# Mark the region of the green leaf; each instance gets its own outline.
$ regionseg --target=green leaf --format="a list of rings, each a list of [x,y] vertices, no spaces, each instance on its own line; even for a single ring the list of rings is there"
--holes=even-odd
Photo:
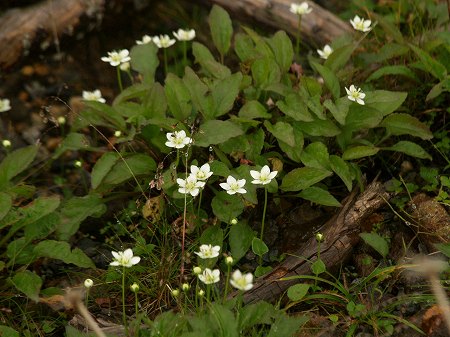
[[[444,80],[447,75],[447,71],[445,67],[429,54],[425,51],[416,46],[412,45],[413,44],[408,44],[409,46],[414,52],[418,57],[427,71],[439,80]]]
[[[303,324],[304,325],[308,321],[308,317],[304,316],[297,316],[293,317],[286,315],[280,315],[272,325],[267,337],[291,337],[295,335]]]
[[[147,98],[144,103],[144,107],[143,116],[148,119],[155,118],[161,118],[161,119],[166,117],[167,103],[165,96],[165,91],[161,84],[157,83],[154,83],[147,94]]]
[[[445,255],[449,258],[450,258],[450,243],[437,243],[433,245],[438,249]]]
[[[380,148],[372,146],[369,146],[361,145],[359,146],[355,146],[345,150],[342,156],[342,159],[347,160],[352,160],[370,156],[377,154],[380,149]]]
[[[250,160],[255,161],[257,157],[261,154],[262,149],[264,146],[264,140],[265,136],[264,132],[262,128],[258,128],[258,129],[253,132],[254,133],[247,134],[247,138],[250,146],[249,150],[245,153],[247,158]],[[299,143],[296,137],[296,143],[299,144]]]
[[[383,149],[383,150],[387,150],[401,152],[413,157],[432,160],[432,156],[429,154],[419,145],[409,141],[399,141],[399,142],[390,147],[384,148]]]
[[[272,58],[264,57],[266,58],[261,58],[254,61],[251,66],[252,77],[253,77],[255,87],[257,87],[264,90],[268,87],[273,84],[279,83],[281,78],[281,73],[279,68],[276,62]]]
[[[47,215],[51,213],[59,207],[60,203],[60,196],[50,196],[48,197],[40,197],[20,209],[21,216],[19,221],[15,222],[12,227],[12,231],[16,231],[21,228],[31,225],[35,222]]]
[[[24,236],[19,239],[12,241],[8,244],[6,252],[11,264],[12,262],[15,265],[27,265],[31,263],[35,260],[35,256],[33,252],[33,247],[28,240],[27,242]]]
[[[326,271],[326,267],[324,263],[321,259],[317,259],[314,263],[312,263],[311,267],[311,271],[316,275],[318,275],[325,272]]]
[[[234,195],[230,195],[223,191],[219,191],[213,198],[211,202],[211,206],[214,214],[220,220],[226,223],[230,223],[231,220],[238,217],[242,213],[244,209],[244,204],[239,196]]]
[[[238,116],[244,118],[248,118],[252,119],[259,118],[271,118],[272,114],[268,113],[266,108],[259,102],[255,100],[250,100],[245,103],[239,111]]]
[[[91,146],[89,141],[85,135],[79,133],[71,132],[64,139],[58,148],[53,155],[53,159],[57,158],[65,152],[70,150],[71,151],[76,151],[80,150],[93,151],[98,150]]]
[[[288,72],[292,63],[294,52],[293,48],[292,43],[288,35],[283,31],[279,31],[274,34],[274,36],[267,41],[272,50],[274,56],[277,63],[279,67],[282,72]]]
[[[351,105],[351,101],[346,98],[348,97],[342,97],[338,99],[337,99],[335,104],[330,100],[328,99],[324,101],[323,105],[330,111],[334,118],[339,124],[344,125],[345,123],[348,112]]]
[[[427,140],[433,138],[433,134],[425,124],[421,122],[415,117],[412,116],[405,113],[395,113],[388,116],[381,122],[380,126],[385,127],[388,132],[393,135],[402,135],[407,134],[413,136],[419,137],[422,139]]]
[[[383,116],[390,114],[399,108],[405,100],[407,96],[407,92],[397,92],[382,90],[375,90],[377,91],[368,92],[365,99],[365,103],[367,107],[373,108],[381,112]]]
[[[112,168],[116,162],[119,158],[118,154],[114,152],[105,152],[97,161],[94,166],[92,170],[91,177],[91,185],[93,189],[96,189],[100,184],[103,179]]]
[[[33,300],[37,302],[39,301],[39,294],[42,284],[42,279],[38,275],[31,271],[25,270],[26,271],[17,272],[12,279],[12,282],[17,289],[22,292],[28,297]]]
[[[299,301],[307,294],[309,289],[310,289],[310,285],[308,284],[296,284],[294,285],[289,287],[287,293],[288,296],[291,301]]]
[[[165,83],[164,89],[167,102],[170,111],[175,118],[180,121],[184,121],[191,113],[192,109],[192,105],[190,102],[191,99],[189,91],[184,83],[182,79],[171,73],[169,73],[166,78]]]
[[[149,44],[136,45],[132,48],[130,52],[131,62],[131,68],[136,71],[143,75],[145,83],[152,83],[154,80],[155,72],[159,64],[158,54],[158,47],[152,43],[147,43]]]
[[[243,306],[239,312],[239,328],[242,330],[250,328],[256,325],[263,324],[270,325],[272,322],[272,317],[276,312],[275,308],[270,304],[264,301],[259,301],[259,302]]]
[[[352,44],[348,44],[350,45],[345,45],[333,51],[333,52],[328,58],[325,62],[324,65],[330,69],[331,71],[335,72],[339,70],[344,67],[344,66],[350,58],[351,55],[356,47]]]
[[[300,192],[298,195],[304,199],[308,200],[317,204],[328,206],[336,207],[340,207],[341,205],[338,200],[332,196],[329,192],[323,189],[318,187],[313,186],[308,188],[307,188]]]
[[[418,82],[420,80],[417,76],[411,69],[406,66],[402,65],[394,65],[392,66],[384,66],[378,69],[370,75],[367,79],[368,82],[371,81],[375,80],[387,75],[399,75],[407,77]]]
[[[296,162],[301,162],[301,154],[303,150],[304,141],[304,137],[303,134],[299,128],[299,124],[302,122],[294,122],[293,124],[292,122],[294,138],[295,146],[291,146],[284,142],[278,139],[278,143],[282,151],[284,151],[287,156],[291,159]]]
[[[349,166],[342,158],[335,155],[332,155],[329,157],[331,169],[339,176],[346,186],[349,192],[352,188],[352,181],[353,181]]]
[[[364,129],[368,129],[377,127],[383,119],[383,115],[376,109],[368,106],[356,104],[352,104],[349,108],[345,123],[345,131],[358,131]]]
[[[330,169],[329,159],[329,155],[327,147],[321,142],[314,142],[305,147],[300,156],[302,163],[306,166],[313,167],[321,169]]]
[[[225,114],[232,110],[236,97],[238,96],[240,84],[242,80],[242,74],[238,72],[230,76],[221,80],[218,80],[211,92],[214,104],[214,112],[211,118],[216,118]]]
[[[233,35],[233,29],[231,20],[227,12],[221,7],[214,4],[208,18],[208,22],[210,27],[212,38],[214,44],[222,56],[226,54],[230,48],[232,33]]]
[[[218,160],[213,160],[215,161],[210,162],[210,168],[213,173],[214,171],[214,175],[220,176],[223,177],[228,177],[229,174],[230,176],[230,170],[227,166],[227,165],[222,162]]]
[[[73,197],[65,202],[60,212],[61,217],[61,221],[56,230],[59,240],[68,240],[72,235],[76,233],[81,222],[90,216],[94,217],[98,217],[106,211],[106,207],[100,195],[95,194],[91,194],[83,197]]]
[[[54,212],[40,218],[24,228],[24,236],[27,241],[30,242],[33,240],[38,240],[43,239],[47,237],[55,230],[57,226],[60,222],[60,217],[58,213]]]
[[[303,97],[302,97],[297,93],[293,93],[286,96],[284,101],[280,100],[276,102],[277,107],[285,114],[291,117],[297,121],[310,122],[314,120],[314,119],[308,110],[307,106]]]
[[[252,248],[253,253],[261,257],[269,251],[269,250],[266,244],[260,239],[256,237],[254,237],[251,242]]]
[[[86,268],[95,268],[94,264],[88,256],[82,251],[78,248],[71,250],[70,245],[66,242],[51,240],[46,240],[38,243],[34,248],[34,252],[37,257],[43,257],[61,260],[65,263],[69,264],[73,264],[79,267]]]
[[[327,177],[332,175],[332,172],[327,170],[310,167],[301,167],[293,170],[286,174],[282,181],[281,189],[285,191],[297,191],[305,189],[311,186]]]
[[[217,303],[213,303],[209,305],[209,309],[211,313],[212,318],[218,325],[221,337],[239,337],[238,329],[237,328],[238,320],[234,316],[233,312],[229,309]]]
[[[7,326],[1,325],[0,326],[0,336],[5,337],[20,337],[18,332],[15,330]]]
[[[245,132],[238,126],[234,123],[230,121],[212,120],[208,120],[200,126],[200,129],[195,138],[195,145],[202,147],[206,147],[212,145],[219,144],[233,137],[239,136]]]
[[[103,184],[108,185],[117,185],[122,183],[130,179],[134,176],[145,175],[149,175],[156,170],[156,162],[150,156],[143,154],[139,153],[135,153],[125,157],[116,163],[103,179]]]
[[[325,83],[325,84],[334,98],[337,99],[340,97],[340,86],[339,81],[337,77],[334,72],[327,67],[315,62],[311,61],[310,63],[313,68],[322,76]]]
[[[210,244],[213,246],[217,245],[222,247],[223,245],[223,231],[220,226],[216,225],[218,226],[213,226],[209,227],[204,231],[203,232],[199,240],[201,245],[202,244]]]
[[[228,77],[232,74],[229,68],[216,61],[214,57],[207,47],[200,43],[194,41],[192,45],[192,52],[195,58],[195,62],[199,63],[202,67],[209,75],[220,79]]]
[[[12,204],[12,199],[10,195],[6,193],[2,192],[0,192],[0,220],[2,220],[7,214],[11,208]],[[4,227],[2,226],[4,225],[0,225],[0,228]]]
[[[296,146],[295,141],[294,135],[293,128],[289,123],[283,122],[278,122],[274,125],[273,125],[268,121],[264,121],[264,125],[269,132],[273,134],[273,136],[290,146],[292,147]]]
[[[273,268],[270,266],[258,266],[255,270],[254,274],[256,278],[257,277],[260,277],[270,272]]]
[[[191,99],[196,109],[203,113],[207,117],[211,118],[212,114],[212,109],[211,104],[207,96],[205,96],[208,91],[208,87],[198,76],[190,67],[186,67],[185,71],[185,75],[183,78],[183,82],[188,90],[190,94]]]
[[[377,251],[383,258],[385,258],[389,252],[389,246],[387,240],[382,237],[376,233],[360,233],[359,235],[365,242],[367,244]]]
[[[234,44],[235,46],[234,50],[237,55],[242,62],[247,62],[254,59],[258,58],[260,56],[259,54],[255,49],[255,45],[251,37],[245,34],[241,33],[237,33],[235,36],[235,40]]]
[[[298,125],[299,129],[305,133],[311,136],[315,136],[334,137],[342,132],[330,119],[324,120],[319,119],[312,122],[305,122]]]
[[[231,254],[233,258],[236,262],[240,260],[247,252],[251,246],[254,235],[254,231],[245,223],[241,222],[232,226],[229,232],[229,242]]]
[[[4,160],[0,164],[0,188],[4,187],[11,179],[19,174],[27,168],[33,161],[37,153],[39,146],[35,145],[24,147],[14,151],[8,154]]]
[[[372,12],[373,16],[383,29],[385,31],[387,36],[393,37],[395,41],[401,44],[404,43],[404,39],[402,34],[398,28],[386,18],[382,15],[379,15],[375,13],[373,13]]]

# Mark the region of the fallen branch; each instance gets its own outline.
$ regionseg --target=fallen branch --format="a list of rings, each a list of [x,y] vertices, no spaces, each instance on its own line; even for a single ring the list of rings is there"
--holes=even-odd
[[[342,209],[334,216],[322,227],[321,231],[325,240],[321,245],[321,258],[325,264],[328,270],[332,269],[345,261],[349,256],[354,246],[360,240],[358,235],[360,228],[360,224],[370,215],[384,204],[390,197],[380,182],[373,182],[368,186],[364,192],[358,195],[356,189],[344,200]],[[294,253],[279,265],[271,272],[265,276],[259,278],[252,289],[244,294],[244,302],[248,303],[262,300],[271,301],[277,299],[292,285],[298,282],[297,280],[281,281],[282,278],[300,275],[306,275],[311,274],[310,265],[317,259],[318,245],[316,239],[312,237]]]

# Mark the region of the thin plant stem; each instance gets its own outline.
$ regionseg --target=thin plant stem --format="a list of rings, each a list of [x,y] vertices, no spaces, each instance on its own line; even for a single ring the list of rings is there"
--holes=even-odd
[[[125,335],[128,336],[127,322],[125,306],[125,274],[126,270],[125,267],[123,267],[122,272],[122,309],[123,322],[125,330]]]
[[[185,240],[186,228],[187,208],[187,194],[185,191],[184,198],[184,205],[183,216],[182,237],[182,242],[181,263],[180,276],[180,280],[182,280],[184,273],[185,252]],[[187,178],[188,169],[187,160],[187,151],[186,153],[186,161],[185,168],[186,180]],[[179,154],[179,150],[177,153],[177,164],[178,162]]]
[[[209,283],[207,286],[207,300],[208,304],[210,302],[211,286]]]
[[[263,241],[264,229],[265,224],[265,220],[267,205],[268,193],[267,188],[264,188],[265,194],[264,205],[263,210],[263,214],[262,218],[261,227],[260,237],[261,241]]]
[[[121,74],[120,66],[118,66],[116,67],[117,71],[117,75],[118,83],[120,91],[121,92],[123,91],[123,87],[122,83]]]
[[[135,295],[135,314],[137,318],[138,315],[138,311],[139,313],[138,306],[138,294],[136,290]]]
[[[200,214],[201,205],[202,197],[202,193],[203,189],[200,189],[198,204],[197,213],[197,218],[199,218]]]
[[[167,48],[164,48],[163,52],[164,62],[164,72],[167,77],[168,71],[168,61],[167,52]]]
[[[225,287],[223,299],[223,303],[224,305],[227,297],[229,287],[229,283],[231,271],[231,264],[227,264],[227,275],[225,285]]]
[[[187,41],[183,41],[183,72],[184,70],[187,65]]]
[[[295,54],[296,52],[296,57],[299,58],[300,46],[300,42],[301,28],[301,24],[302,16],[300,15],[298,15],[298,24],[296,40],[296,47]]]

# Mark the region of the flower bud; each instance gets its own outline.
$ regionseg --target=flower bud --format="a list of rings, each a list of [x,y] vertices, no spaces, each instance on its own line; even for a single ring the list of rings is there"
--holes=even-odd
[[[190,285],[187,283],[183,283],[182,286],[182,290],[184,291],[188,291],[190,289]]]
[[[322,242],[323,240],[323,234],[319,233],[318,232],[315,236],[315,237],[317,241],[318,242]]]
[[[232,257],[231,256],[227,256],[225,259],[225,263],[228,265],[232,265],[234,261]]]
[[[78,161],[75,161],[74,166],[80,168],[82,167],[82,162],[80,160],[76,160]]]
[[[7,148],[11,146],[11,141],[7,139],[3,140],[2,143],[3,147]]]
[[[94,283],[92,279],[86,279],[84,282],[85,289],[86,288],[88,289],[92,287]]]
[[[133,283],[130,287],[131,291],[135,293],[137,293],[139,290],[139,285],[137,283]]]
[[[180,293],[179,289],[173,289],[172,292],[172,296],[177,297],[178,297]]]
[[[57,118],[57,120],[58,124],[62,125],[66,124],[66,118],[63,116],[61,116]]]
[[[202,289],[198,291],[198,295],[199,297],[203,297],[205,293],[204,290],[203,291]]]
[[[193,273],[196,275],[198,275],[202,273],[202,271],[201,267],[196,266],[196,267],[193,268]]]
[[[235,225],[239,222],[238,221],[235,217],[234,219],[232,219],[230,223],[233,225]]]
[[[120,137],[122,133],[120,130],[116,130],[114,133],[115,138],[116,137]]]

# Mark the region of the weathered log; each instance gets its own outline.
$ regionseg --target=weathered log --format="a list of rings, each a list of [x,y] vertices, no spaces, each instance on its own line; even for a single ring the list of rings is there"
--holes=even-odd
[[[232,16],[244,20],[251,18],[276,29],[284,30],[293,35],[297,33],[298,20],[298,16],[289,11],[290,5],[296,1],[287,0],[201,0],[205,3],[211,3],[220,5],[232,14]],[[301,28],[302,35],[309,44],[320,47],[344,34],[352,32],[350,24],[346,23],[329,11],[323,8],[311,1],[308,1],[310,7],[314,10],[310,13],[302,17]]]
[[[383,185],[378,182],[372,182],[359,196],[356,189],[344,200],[343,206],[338,213],[325,223],[321,230],[325,241],[321,243],[320,250],[320,256],[328,270],[338,266],[348,258],[354,246],[358,241],[358,233],[360,229],[360,224],[370,215],[384,204],[391,196],[386,192]],[[260,300],[272,301],[277,299],[292,285],[299,282],[296,280],[283,281],[282,278],[300,275],[306,275],[311,274],[310,265],[317,259],[318,245],[315,237],[313,237],[303,245],[295,252],[268,274],[258,279],[251,290],[244,293],[244,301],[248,303]]]
[[[58,46],[60,37],[64,34],[72,34],[75,27],[79,24],[82,17],[88,17],[92,22],[96,22],[101,18],[101,14],[103,10],[104,0],[47,0],[32,6],[21,8],[11,9],[5,12],[0,18],[0,61],[0,68],[4,69],[10,67],[15,63],[23,56],[27,54],[30,47],[38,43],[43,47],[50,44],[54,44]]]

